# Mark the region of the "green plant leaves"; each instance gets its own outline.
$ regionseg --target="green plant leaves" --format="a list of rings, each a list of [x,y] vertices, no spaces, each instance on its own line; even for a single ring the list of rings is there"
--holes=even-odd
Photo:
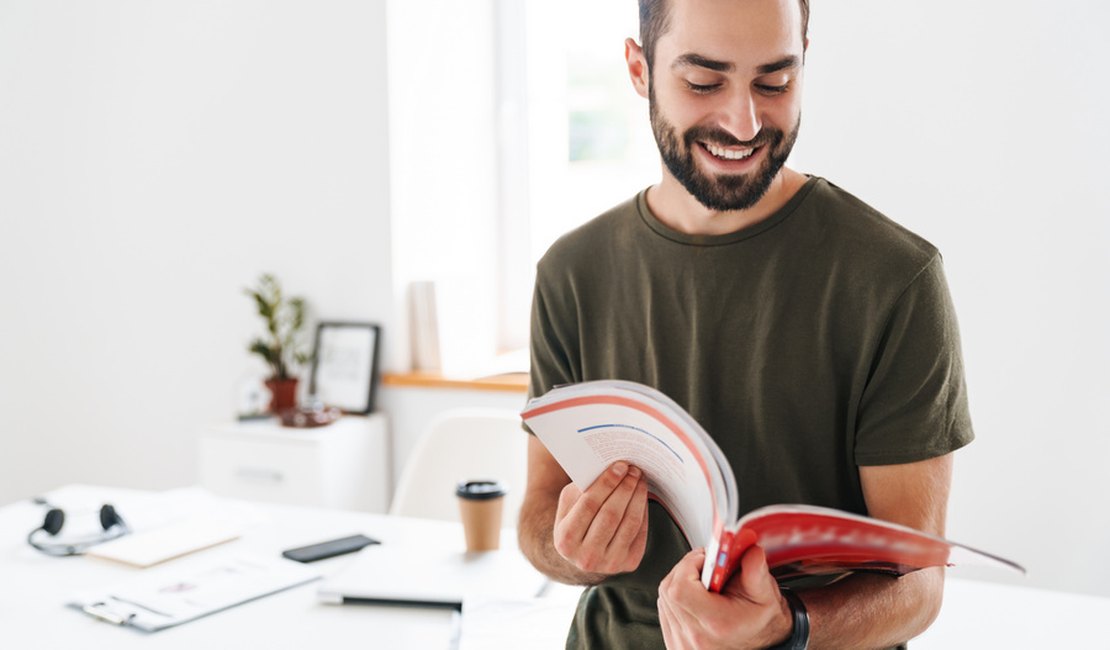
[[[271,369],[271,379],[290,379],[289,366],[294,365],[304,365],[310,357],[302,348],[298,340],[306,320],[306,303],[303,297],[291,297],[288,301],[284,301],[280,283],[272,274],[265,273],[260,276],[256,288],[244,288],[244,293],[253,299],[258,315],[263,319],[269,336],[265,338],[254,338],[248,346],[248,351],[263,358]]]

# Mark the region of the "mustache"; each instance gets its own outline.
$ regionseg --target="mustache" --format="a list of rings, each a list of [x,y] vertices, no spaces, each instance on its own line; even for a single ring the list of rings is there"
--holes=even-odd
[[[695,126],[687,130],[684,134],[684,140],[687,148],[691,147],[696,141],[706,142],[725,147],[748,147],[755,148],[766,144],[778,142],[782,139],[783,133],[776,129],[764,128],[753,139],[746,141],[741,140],[724,130],[717,127],[701,126]]]

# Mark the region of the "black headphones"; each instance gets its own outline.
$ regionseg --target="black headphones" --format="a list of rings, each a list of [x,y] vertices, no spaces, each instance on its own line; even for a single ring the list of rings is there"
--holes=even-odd
[[[62,509],[50,505],[45,499],[37,498],[35,502],[49,507],[42,526],[30,532],[27,539],[29,545],[41,552],[53,556],[68,556],[81,554],[93,546],[128,534],[130,529],[111,504],[103,504],[98,512],[102,531],[94,536],[66,542],[61,542],[46,540],[36,541],[37,534],[43,531],[52,538],[64,527],[65,515]]]

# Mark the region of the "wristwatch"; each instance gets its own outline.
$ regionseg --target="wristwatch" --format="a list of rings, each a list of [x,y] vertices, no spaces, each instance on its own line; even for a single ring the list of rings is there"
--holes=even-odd
[[[790,637],[780,644],[773,646],[771,650],[806,650],[808,647],[810,627],[808,614],[802,599],[790,589],[785,587],[780,590],[789,605],[793,616],[793,629]]]

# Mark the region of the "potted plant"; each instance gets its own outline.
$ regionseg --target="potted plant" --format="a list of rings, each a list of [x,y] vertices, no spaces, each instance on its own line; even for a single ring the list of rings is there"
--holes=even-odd
[[[272,394],[270,409],[274,414],[295,407],[298,379],[290,372],[294,366],[303,365],[309,360],[309,356],[304,350],[299,336],[305,324],[305,300],[300,297],[284,298],[279,282],[272,274],[262,274],[255,288],[247,288],[243,291],[253,299],[258,313],[265,323],[266,335],[252,340],[248,348],[250,352],[259,355],[269,367],[270,377],[264,382]]]

